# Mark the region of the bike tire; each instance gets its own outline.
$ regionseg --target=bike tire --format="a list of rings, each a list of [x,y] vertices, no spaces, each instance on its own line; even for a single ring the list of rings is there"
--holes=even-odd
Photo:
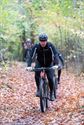
[[[40,92],[40,106],[41,112],[45,112],[48,106],[48,100],[46,96],[46,92],[47,93],[45,81],[42,79],[40,79],[40,84],[39,88]]]
[[[45,92],[46,98],[46,110],[49,106],[48,102],[49,98],[49,88],[47,80],[46,82],[45,80],[46,84],[45,88],[46,90],[46,94]]]

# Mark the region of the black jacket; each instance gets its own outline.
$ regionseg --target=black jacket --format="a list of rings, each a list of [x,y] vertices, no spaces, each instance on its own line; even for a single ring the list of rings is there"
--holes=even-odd
[[[58,54],[59,61],[59,65],[62,67],[64,67],[64,58],[62,54],[56,49],[56,50]],[[55,62],[54,60],[54,64],[55,66]]]
[[[39,66],[45,67],[49,67],[53,62],[53,60],[55,60],[55,64],[58,64],[59,62],[58,52],[55,47],[54,47],[52,43],[47,42],[46,46],[43,48],[43,46],[42,48],[40,44],[36,44],[34,45],[30,54],[30,57],[28,63],[27,61],[28,66],[31,66],[32,61],[35,55],[36,55],[38,63],[41,65]]]

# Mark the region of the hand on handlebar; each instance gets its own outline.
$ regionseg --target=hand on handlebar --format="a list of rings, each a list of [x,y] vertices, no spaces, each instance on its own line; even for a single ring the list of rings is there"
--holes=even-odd
[[[26,70],[28,71],[32,71],[33,67],[27,67]]]
[[[54,69],[58,69],[59,66],[58,65],[54,65],[53,68]]]

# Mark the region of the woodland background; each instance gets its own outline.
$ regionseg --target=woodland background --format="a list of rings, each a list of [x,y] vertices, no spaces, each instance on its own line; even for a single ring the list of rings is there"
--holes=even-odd
[[[1,0],[0,3],[0,61],[1,61],[0,65],[3,66],[2,62],[4,59],[10,61],[15,60],[22,61],[22,42],[30,38],[33,42],[34,43],[38,42],[38,35],[43,32],[47,33],[49,37],[49,41],[53,42],[57,48],[61,51],[65,59],[65,65],[66,69],[72,69],[75,73],[79,74],[84,71],[84,1],[82,0],[33,0]]]
[[[0,0],[0,125],[84,125],[84,0]],[[26,66],[25,62],[23,62],[23,54],[22,43],[26,41],[29,37],[33,43],[38,43],[38,35],[43,32],[47,33],[49,37],[49,41],[51,41],[62,53],[64,57],[65,61],[65,65],[62,71],[61,80],[57,90],[57,99],[53,102],[49,102],[49,108],[45,113],[41,113],[40,109],[39,100],[35,95],[36,89],[34,77],[34,73],[29,72],[25,70]]]

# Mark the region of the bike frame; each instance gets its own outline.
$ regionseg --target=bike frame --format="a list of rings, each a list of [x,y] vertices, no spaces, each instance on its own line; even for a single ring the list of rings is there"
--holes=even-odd
[[[46,74],[46,70],[52,69],[56,69],[59,67],[57,66],[54,66],[50,67],[45,67],[37,68],[33,68],[30,70],[35,72],[36,71],[41,71],[40,74],[40,81],[38,82],[40,82],[39,86],[40,96],[39,95],[40,101],[40,106],[41,112],[45,112],[48,107],[49,93],[49,87],[47,78]],[[56,95],[56,89],[54,85],[55,90],[54,92]]]

